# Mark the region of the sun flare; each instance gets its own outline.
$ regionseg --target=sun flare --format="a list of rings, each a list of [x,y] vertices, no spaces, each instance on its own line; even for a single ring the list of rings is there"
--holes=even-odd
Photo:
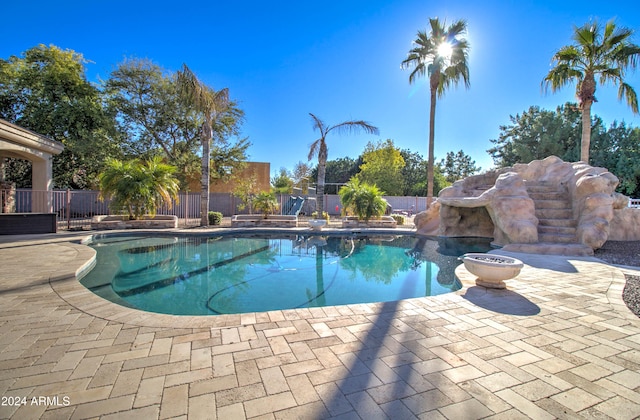
[[[447,58],[451,56],[453,47],[452,47],[451,43],[447,42],[443,42],[438,45],[437,52],[438,50],[438,55],[443,57],[447,57]]]

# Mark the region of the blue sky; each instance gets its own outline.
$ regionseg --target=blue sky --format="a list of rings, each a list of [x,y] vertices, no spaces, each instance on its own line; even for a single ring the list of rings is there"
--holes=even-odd
[[[575,99],[573,86],[554,94],[541,92],[540,82],[549,69],[551,56],[558,48],[571,42],[572,27],[597,17],[604,21],[615,17],[618,24],[640,31],[640,3],[636,1],[519,1],[469,0],[436,2],[407,0],[243,1],[166,2],[162,1],[10,1],[3,5],[4,20],[0,28],[0,57],[8,58],[41,43],[79,52],[88,60],[87,75],[92,82],[107,78],[111,70],[126,57],[148,58],[174,72],[185,62],[201,79],[216,89],[227,87],[247,114],[242,133],[251,140],[250,160],[270,162],[272,174],[282,167],[292,169],[295,163],[306,160],[310,144],[316,139],[308,112],[312,112],[330,125],[350,119],[362,119],[379,126],[380,136],[333,136],[328,138],[329,160],[347,156],[357,158],[368,141],[392,139],[398,147],[427,155],[429,98],[427,83],[408,84],[409,71],[400,69],[418,29],[425,29],[431,16],[447,20],[467,19],[469,30],[471,87],[450,89],[437,105],[435,151],[438,160],[449,151],[465,150],[485,170],[494,165],[486,150],[493,145],[488,140],[498,138],[500,125],[509,124],[509,117],[534,105],[549,109]],[[592,112],[602,117],[607,125],[616,120],[640,127],[640,116],[634,116],[626,105],[618,101],[615,88],[599,88]],[[640,70],[629,76],[630,84],[640,93]],[[640,45],[640,33],[633,39]]]

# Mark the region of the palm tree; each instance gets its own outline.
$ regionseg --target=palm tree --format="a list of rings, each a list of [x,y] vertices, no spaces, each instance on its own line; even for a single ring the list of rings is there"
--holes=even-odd
[[[332,126],[327,125],[312,113],[310,113],[313,123],[313,129],[320,132],[320,138],[314,141],[311,145],[308,160],[310,160],[317,155],[318,159],[318,168],[316,194],[317,213],[316,218],[321,220],[324,209],[324,204],[323,200],[326,168],[328,153],[326,142],[326,138],[329,133],[334,130],[339,133],[349,134],[364,131],[365,133],[377,135],[380,134],[378,128],[365,121],[357,120],[346,121]]]
[[[201,114],[203,118],[201,135],[202,149],[201,204],[201,226],[208,226],[209,197],[210,175],[210,166],[211,144],[213,136],[213,129],[222,114],[229,111],[232,105],[227,88],[217,91],[209,87],[199,80],[195,74],[184,63],[182,70],[177,72],[177,84],[182,100],[196,112]]]
[[[155,215],[157,208],[165,204],[171,207],[173,199],[176,199],[179,188],[179,182],[174,176],[176,167],[163,163],[160,157],[157,156],[145,162],[138,160],[124,162],[114,159],[108,160],[106,169],[100,175],[101,198],[112,198],[110,205],[115,212],[127,211],[130,220],[139,219],[145,214]]]
[[[582,114],[581,160],[588,164],[589,158],[591,127],[591,105],[595,102],[596,76],[601,84],[611,82],[618,87],[618,100],[624,98],[634,113],[638,113],[638,104],[637,95],[633,88],[625,82],[625,76],[627,69],[635,69],[640,55],[640,47],[630,42],[634,30],[624,27],[617,27],[613,20],[607,22],[603,29],[597,20],[579,27],[575,27],[573,36],[574,44],[562,47],[554,55],[552,59],[554,66],[545,77],[542,82],[545,89],[550,87],[553,92],[574,81],[576,82],[576,94]]]
[[[361,182],[357,177],[353,177],[349,182],[342,186],[339,192],[340,200],[344,208],[351,210],[357,215],[359,219],[367,221],[372,217],[378,217],[384,214],[387,207],[387,202],[383,198],[383,192],[379,190],[377,186]]]
[[[427,175],[427,204],[431,203],[433,197],[434,161],[434,145],[436,98],[442,98],[446,89],[452,85],[456,85],[462,80],[467,89],[469,84],[468,52],[470,48],[468,41],[463,37],[467,30],[466,20],[459,20],[445,28],[446,22],[442,22],[437,18],[430,18],[430,32],[418,31],[414,46],[409,52],[408,57],[401,63],[402,69],[413,68],[409,76],[409,82],[414,83],[419,76],[429,76],[430,98],[430,115]]]
[[[279,206],[278,201],[276,197],[274,192],[264,192],[264,191],[257,194],[254,200],[254,208],[259,211],[263,214],[264,218],[267,218],[269,214],[273,214],[278,210]]]

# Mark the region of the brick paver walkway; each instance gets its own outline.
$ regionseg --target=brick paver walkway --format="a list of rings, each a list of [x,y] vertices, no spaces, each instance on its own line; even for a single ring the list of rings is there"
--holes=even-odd
[[[58,235],[52,240],[3,238],[0,250],[0,418],[33,419],[131,418],[256,419],[292,418],[311,419],[340,418],[361,419],[588,418],[634,419],[640,417],[640,321],[620,300],[625,278],[620,270],[594,260],[518,254],[528,264],[505,292],[478,288],[461,265],[456,272],[466,286],[459,293],[395,302],[215,317],[175,317],[128,310],[99,299],[81,286],[72,276],[90,260],[93,250],[67,241],[73,238]]]

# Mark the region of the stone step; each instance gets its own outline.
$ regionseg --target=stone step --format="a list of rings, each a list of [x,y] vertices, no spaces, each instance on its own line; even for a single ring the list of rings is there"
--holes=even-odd
[[[534,178],[532,179],[525,179],[524,182],[528,185],[555,185],[559,184],[556,181],[542,180],[538,178]]]
[[[549,199],[543,200],[534,200],[534,207],[537,209],[571,209],[571,205],[567,200]]]
[[[535,201],[542,200],[561,200],[569,203],[569,198],[566,193],[554,191],[550,192],[529,192],[528,190],[528,194],[531,199]]]
[[[559,192],[566,191],[565,187],[554,184],[545,184],[525,182],[525,187],[528,191],[535,192]]]
[[[552,234],[569,235],[576,238],[576,231],[577,231],[576,227],[548,226],[538,224],[538,234]]]
[[[547,233],[538,233],[538,239],[540,242],[551,243],[566,244],[577,243],[577,238],[575,234],[569,234]]]
[[[527,189],[538,190],[551,190],[562,191],[568,188],[563,184],[558,184],[557,182],[541,181],[524,181],[524,184]]]
[[[533,244],[509,244],[501,248],[506,251],[527,253],[547,255],[583,256],[593,256],[593,249],[582,244],[569,244],[547,243],[540,242]]]
[[[569,219],[561,218],[563,219],[551,218],[538,218],[539,222],[538,226],[546,226],[569,227],[577,227],[577,221],[573,219]]]
[[[570,209],[541,209],[535,208],[535,216],[539,219],[573,219],[573,211]]]

